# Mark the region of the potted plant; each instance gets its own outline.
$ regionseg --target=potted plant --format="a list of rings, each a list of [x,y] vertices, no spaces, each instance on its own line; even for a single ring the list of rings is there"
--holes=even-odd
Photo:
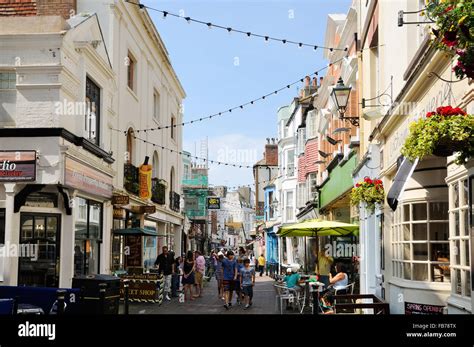
[[[439,49],[450,52],[458,55],[458,61],[456,65],[453,69],[457,77],[461,79],[465,77],[474,78],[474,17],[472,14],[474,11],[474,5],[472,1],[452,0],[428,0],[426,8],[426,16],[436,23],[436,28],[431,29],[435,37],[433,43]]]
[[[356,184],[354,188],[352,188],[351,195],[351,204],[357,206],[361,203],[365,203],[366,207],[369,211],[374,212],[376,204],[383,204],[385,197],[385,193],[382,181],[378,179],[372,179],[368,177],[365,177],[364,180]]]
[[[449,106],[443,106],[437,108],[435,112],[428,112],[425,118],[420,119],[410,125],[410,132],[402,148],[401,152],[404,156],[413,161],[417,158],[422,159],[426,156],[433,155],[445,157],[451,155],[455,152],[459,152],[455,163],[462,165],[468,158],[474,154],[474,116],[466,114],[462,109]]]

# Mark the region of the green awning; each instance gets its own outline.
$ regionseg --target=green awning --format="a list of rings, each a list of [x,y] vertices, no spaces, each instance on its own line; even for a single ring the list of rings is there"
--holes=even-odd
[[[158,234],[156,231],[148,229],[140,228],[134,227],[136,228],[132,228],[118,229],[113,230],[113,233],[117,235],[133,235],[152,236],[158,236]]]

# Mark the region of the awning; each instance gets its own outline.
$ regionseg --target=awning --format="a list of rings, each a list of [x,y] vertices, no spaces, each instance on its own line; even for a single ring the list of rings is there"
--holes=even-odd
[[[117,229],[113,230],[113,233],[117,235],[133,235],[152,236],[158,236],[158,232],[149,229],[139,228],[126,228],[124,229]]]
[[[413,162],[406,158],[404,156],[402,162],[392,182],[392,185],[387,195],[387,202],[393,211],[397,210],[398,200],[403,192],[406,184],[412,175],[418,163],[418,158]]]
[[[241,222],[227,222],[226,224],[225,222],[225,226],[230,227],[234,229],[235,229],[243,228],[243,223]]]
[[[335,221],[331,221],[316,219],[311,220],[307,220],[303,222],[287,226],[282,227],[277,234],[281,237],[285,237],[292,236],[296,237],[327,236],[344,236],[357,234],[359,230],[359,226],[355,224],[351,224]]]

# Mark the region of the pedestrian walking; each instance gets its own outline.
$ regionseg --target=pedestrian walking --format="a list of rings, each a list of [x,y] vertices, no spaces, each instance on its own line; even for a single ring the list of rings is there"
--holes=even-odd
[[[224,254],[221,252],[219,252],[216,264],[215,274],[218,288],[218,297],[224,300],[225,300],[224,294],[223,281],[223,271],[222,262],[224,259]]]
[[[243,263],[244,265],[240,272],[240,284],[242,292],[244,296],[244,301],[245,305],[244,310],[246,310],[252,305],[253,293],[253,288],[255,284],[255,269],[250,266],[250,259],[245,259]]]
[[[234,253],[231,251],[227,251],[227,258],[223,259],[222,263],[223,271],[223,281],[225,302],[224,307],[228,310],[232,305],[231,300],[232,302],[232,292],[233,294],[235,280],[237,279],[237,263],[234,258]]]
[[[158,268],[158,273],[163,274],[164,278],[164,289],[163,291],[165,295],[165,300],[171,300],[170,296],[171,290],[171,281],[173,270],[174,258],[169,254],[167,246],[162,246],[162,253],[156,258],[155,264]]]
[[[237,276],[234,282],[234,287],[236,294],[236,304],[240,306],[242,301],[241,282],[241,278],[240,272],[243,267],[244,267],[243,260],[243,259],[239,257],[237,260]]]
[[[260,273],[260,277],[264,276],[263,275],[265,264],[266,261],[264,256],[262,253],[258,259],[258,269]]]
[[[177,256],[179,257],[176,257],[173,266],[172,280],[171,291],[171,297],[178,297],[177,292],[179,291],[180,283],[180,279],[181,271],[180,273],[181,260],[181,256]]]
[[[204,257],[201,253],[200,251],[196,250],[195,253],[195,281],[194,285],[196,294],[193,296],[196,298],[198,297],[202,297],[203,277],[204,277],[205,269],[206,262]]]
[[[188,251],[183,267],[183,276],[182,283],[184,287],[184,292],[185,300],[186,302],[186,295],[187,291],[189,294],[188,298],[192,301],[196,299],[193,298],[192,287],[195,282],[195,278],[194,274],[195,270],[195,265],[193,253],[192,251]]]

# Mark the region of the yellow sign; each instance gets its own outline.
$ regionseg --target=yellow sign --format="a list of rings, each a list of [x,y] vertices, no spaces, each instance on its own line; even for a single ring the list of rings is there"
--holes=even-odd
[[[148,164],[147,156],[145,162],[145,163],[140,166],[139,171],[139,197],[143,199],[150,199],[151,197],[151,193],[152,181],[151,183],[152,175],[152,165]]]

